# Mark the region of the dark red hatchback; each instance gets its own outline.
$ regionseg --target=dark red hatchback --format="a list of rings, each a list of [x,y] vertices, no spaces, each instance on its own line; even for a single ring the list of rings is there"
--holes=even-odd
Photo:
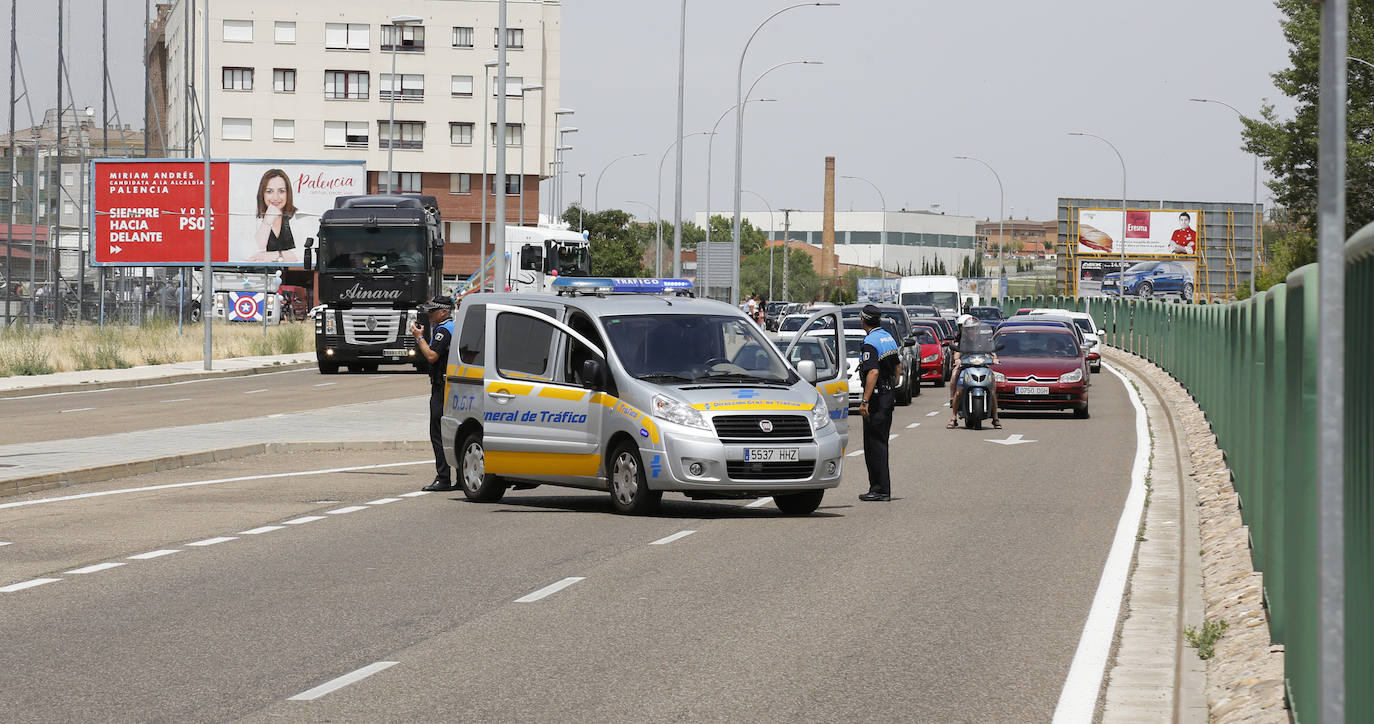
[[[1002,327],[994,337],[999,347],[998,362],[994,368],[999,409],[1072,410],[1077,418],[1089,417],[1089,371],[1077,337],[1065,327],[1045,325]]]

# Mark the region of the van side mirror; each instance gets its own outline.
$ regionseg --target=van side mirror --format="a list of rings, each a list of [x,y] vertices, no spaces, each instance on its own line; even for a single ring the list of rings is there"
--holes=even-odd
[[[796,364],[799,375],[809,383],[815,383],[818,377],[816,365],[813,360],[802,360]]]
[[[600,360],[593,358],[582,361],[581,376],[583,385],[599,388],[603,386],[603,381],[604,369]]]

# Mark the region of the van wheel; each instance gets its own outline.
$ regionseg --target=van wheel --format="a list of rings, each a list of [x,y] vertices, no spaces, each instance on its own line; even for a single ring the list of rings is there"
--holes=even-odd
[[[612,455],[610,468],[611,498],[613,509],[618,513],[632,515],[644,515],[656,509],[663,493],[648,488],[642,462],[637,448],[629,443],[621,443]]]
[[[458,447],[459,479],[464,495],[468,500],[487,503],[498,502],[503,496],[507,488],[506,484],[494,475],[485,473],[485,454],[480,430],[467,433]]]
[[[774,503],[781,512],[788,515],[807,515],[812,513],[820,506],[824,493],[824,489],[817,489],[788,494],[779,494],[773,496]]]

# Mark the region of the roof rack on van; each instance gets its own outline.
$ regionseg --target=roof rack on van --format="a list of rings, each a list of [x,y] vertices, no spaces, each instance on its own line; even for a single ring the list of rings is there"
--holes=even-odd
[[[603,296],[609,294],[674,294],[680,296],[692,296],[693,282],[687,279],[673,278],[611,278],[569,277],[563,276],[553,282],[552,287],[557,295],[575,296],[579,294]]]

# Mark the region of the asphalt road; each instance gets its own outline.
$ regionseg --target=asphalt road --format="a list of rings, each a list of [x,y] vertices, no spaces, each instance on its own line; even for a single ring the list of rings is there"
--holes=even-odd
[[[511,492],[498,504],[472,504],[453,494],[410,495],[432,474],[425,452],[271,455],[0,500],[0,653],[0,710],[11,721],[130,720],[161,721],[642,721],[646,720],[869,721],[1044,721],[1050,717],[1080,634],[1126,496],[1134,447],[1133,412],[1117,377],[1094,375],[1092,419],[1009,413],[1005,431],[946,431],[943,390],[931,389],[896,415],[892,453],[896,501],[862,504],[856,498],[867,486],[861,455],[847,458],[844,482],[812,517],[783,517],[769,504],[694,502],[668,495],[659,516],[634,518],[611,514],[606,494],[548,488]],[[48,496],[365,465],[385,467],[160,489],[18,506]],[[987,442],[1014,434],[1037,442],[1008,446]],[[45,578],[59,580],[14,591],[13,585]],[[560,581],[567,587],[539,597],[537,592]],[[853,420],[851,453],[862,440]]]
[[[139,430],[242,419],[428,393],[428,380],[408,366],[397,366],[370,374],[322,375],[314,368],[128,388],[117,388],[0,399],[0,445],[91,436]]]

